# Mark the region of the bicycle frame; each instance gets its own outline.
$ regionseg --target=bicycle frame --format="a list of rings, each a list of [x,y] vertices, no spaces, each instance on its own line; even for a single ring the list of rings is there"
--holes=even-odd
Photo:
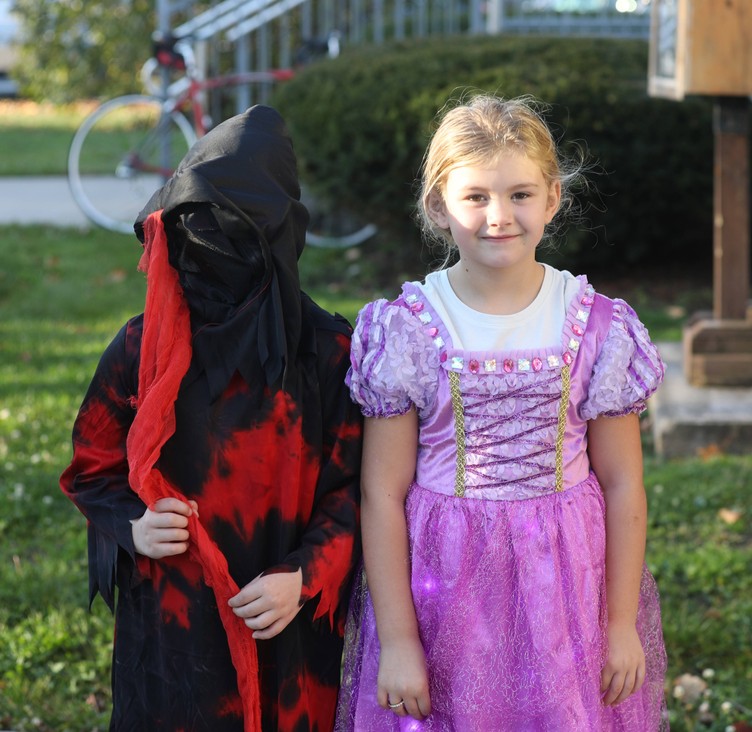
[[[183,89],[178,91],[177,96],[168,96],[166,103],[166,112],[179,111],[190,109],[193,121],[193,126],[198,137],[205,135],[208,130],[205,120],[205,110],[201,98],[203,92],[255,83],[272,83],[289,80],[294,74],[293,70],[277,69],[268,71],[248,72],[241,72],[200,79],[186,77],[176,83],[187,82]]]
[[[200,77],[190,43],[184,40],[170,42],[166,47],[168,61],[162,61],[162,54],[157,53],[144,64],[141,73],[142,80],[147,90],[155,96],[164,99],[165,113],[189,110],[192,116],[192,122],[197,138],[205,135],[208,130],[204,106],[201,100],[202,93],[224,88],[228,88],[257,83],[274,83],[288,80],[293,77],[294,71],[290,69],[278,69],[229,73],[205,78]],[[154,83],[152,77],[157,69],[163,70],[171,68],[185,70],[185,75],[168,85],[165,89]]]
[[[81,172],[80,159],[90,133],[101,120],[126,109],[133,111],[138,108],[151,115],[146,131],[128,144],[126,151],[120,154],[109,169],[110,181],[128,181],[130,190],[136,190],[142,180],[152,176],[165,181],[173,174],[177,160],[173,143],[186,143],[188,148],[209,130],[205,108],[205,92],[251,84],[276,83],[289,80],[295,75],[292,69],[237,72],[202,78],[195,63],[192,48],[187,40],[168,39],[156,47],[154,55],[142,66],[141,76],[148,94],[125,95],[104,102],[85,119],[76,132],[69,151],[68,175],[72,192],[77,203],[92,221],[114,231],[129,233],[132,229],[133,212],[122,207],[116,210],[111,202],[128,198],[127,207],[134,203],[133,197],[119,189],[116,195],[109,190],[103,198],[100,182],[89,184],[89,190],[85,190],[83,182],[88,171]],[[307,232],[306,241],[315,246],[342,248],[356,246],[374,235],[377,229],[373,224],[365,224],[353,232],[343,235],[330,235]],[[170,70],[181,73],[173,83],[157,83],[156,72],[160,72],[159,82],[164,82]],[[101,154],[95,149],[93,159],[96,167],[102,165]],[[152,187],[156,184],[151,181],[146,184]]]
[[[166,120],[174,113],[189,112],[189,120],[197,138],[205,135],[209,128],[206,123],[207,117],[202,99],[203,93],[219,89],[236,87],[248,84],[273,83],[289,80],[294,74],[293,70],[285,69],[239,72],[205,78],[199,78],[193,58],[192,49],[184,43],[177,43],[174,48],[180,55],[176,57],[185,59],[185,75],[168,85],[166,90],[158,89],[151,79],[156,69],[175,68],[184,68],[174,63],[175,56],[171,56],[173,63],[164,63],[155,55],[144,64],[141,74],[144,85],[155,97],[162,99],[162,120]],[[149,165],[135,152],[129,152],[118,167],[117,176],[126,178],[134,171],[158,174],[166,180],[174,171],[166,167]],[[162,122],[153,133],[159,135]]]

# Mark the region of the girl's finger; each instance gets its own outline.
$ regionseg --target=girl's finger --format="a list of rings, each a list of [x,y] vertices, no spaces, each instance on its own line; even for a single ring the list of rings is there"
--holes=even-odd
[[[242,602],[233,606],[231,599],[230,604],[237,616],[247,619],[259,617],[262,613],[269,612],[270,608],[262,606],[259,600],[254,600],[250,602]]]
[[[171,497],[166,497],[158,500],[149,507],[153,512],[160,513],[176,513],[185,516],[190,516],[192,511],[191,507],[186,503],[178,499]]]
[[[153,545],[152,558],[161,558],[169,556],[176,556],[187,551],[189,546],[187,542],[169,542],[165,543],[157,543]]]
[[[183,543],[187,542],[189,538],[189,534],[187,530],[178,528],[176,529],[168,528],[166,529],[160,529],[156,540],[160,543],[173,543],[178,542]]]
[[[253,603],[261,598],[261,595],[256,587],[250,584],[242,588],[238,593],[227,602],[231,607],[236,608]]]
[[[619,696],[624,686],[625,677],[618,673],[615,673],[612,677],[602,702],[607,706],[613,704],[614,700]]]
[[[419,711],[423,718],[427,717],[431,711],[430,699],[423,700],[419,698],[417,703]]]
[[[638,669],[636,677],[635,685],[633,689],[633,693],[638,692],[642,687],[646,679],[646,669],[644,665],[641,665]]]
[[[412,717],[419,720],[423,719],[417,699],[410,699],[409,702],[406,702],[403,708],[404,710],[404,716],[410,715]]]
[[[276,614],[271,611],[266,611],[266,612],[253,616],[246,616],[245,623],[248,628],[258,631],[263,631],[269,628],[272,624],[278,620]]]
[[[628,698],[633,693],[635,685],[636,679],[634,674],[628,673],[625,677],[622,689],[612,704],[617,705]]]
[[[255,631],[252,635],[253,639],[266,640],[274,637],[278,634],[287,626],[289,620],[284,618],[279,618],[268,627],[261,630]]]
[[[391,697],[388,698],[387,706],[389,710],[394,713],[398,716],[407,716],[406,704],[404,700],[398,699],[392,701]]]

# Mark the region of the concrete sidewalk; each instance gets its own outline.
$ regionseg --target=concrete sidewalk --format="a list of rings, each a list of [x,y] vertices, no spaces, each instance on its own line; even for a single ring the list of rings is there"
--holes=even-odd
[[[0,224],[43,224],[67,227],[89,228],[93,226],[80,210],[73,199],[65,176],[53,177],[0,177]]]

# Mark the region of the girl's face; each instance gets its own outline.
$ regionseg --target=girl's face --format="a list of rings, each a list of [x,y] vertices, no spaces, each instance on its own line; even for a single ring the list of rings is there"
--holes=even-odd
[[[542,238],[545,225],[551,221],[559,207],[561,188],[558,181],[548,187],[539,165],[523,154],[505,153],[500,156],[494,165],[488,167],[460,166],[451,170],[447,175],[444,199],[435,206],[432,215],[439,226],[450,231],[465,267],[488,269],[495,269],[524,266],[535,262],[536,247]]]

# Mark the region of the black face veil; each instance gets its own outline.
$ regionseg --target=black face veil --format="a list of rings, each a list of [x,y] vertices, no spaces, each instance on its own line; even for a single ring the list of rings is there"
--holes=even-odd
[[[134,229],[143,242],[143,223],[150,214],[160,210],[167,237],[170,262],[177,271],[191,314],[193,356],[189,379],[205,372],[212,400],[221,393],[236,370],[251,384],[275,386],[292,383],[301,331],[301,303],[297,261],[304,247],[308,214],[300,199],[297,165],[291,141],[282,117],[270,107],[256,106],[218,125],[192,147],[170,180],[156,192],[138,216]]]

